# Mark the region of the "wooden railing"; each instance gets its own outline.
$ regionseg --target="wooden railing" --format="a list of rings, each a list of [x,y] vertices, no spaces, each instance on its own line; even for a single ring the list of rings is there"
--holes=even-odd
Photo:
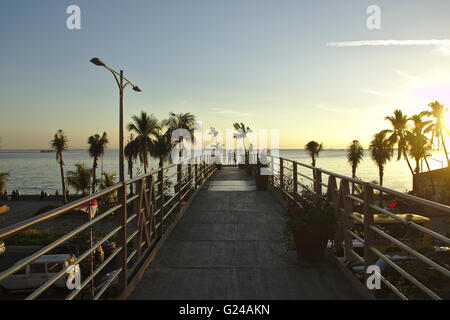
[[[450,273],[448,266],[444,267],[382,230],[374,222],[374,214],[379,213],[395,219],[408,228],[413,229],[432,238],[438,243],[448,246],[450,245],[450,239],[442,235],[376,205],[374,194],[374,190],[378,191],[380,195],[384,194],[409,203],[438,211],[445,214],[450,214],[450,207],[371,183],[351,178],[295,161],[279,157],[271,157],[271,167],[274,173],[270,181],[274,188],[278,190],[288,199],[295,201],[295,196],[300,196],[299,187],[318,196],[323,196],[324,187],[331,198],[337,222],[337,229],[334,243],[338,250],[342,248],[347,262],[357,261],[364,264],[365,270],[370,266],[375,264],[377,259],[381,258],[402,276],[418,288],[427,296],[433,299],[441,299],[442,297],[420,282],[386,255],[377,250],[374,240],[376,235],[386,240],[401,251],[415,258],[429,267],[434,272],[440,273],[447,283],[450,283]],[[402,299],[407,299],[404,293],[381,274],[381,281],[396,295]],[[363,257],[355,252],[353,244],[355,239],[365,247]],[[354,229],[355,221],[363,225],[363,232],[359,236]],[[352,184],[363,190],[359,196],[352,194],[351,189]],[[353,211],[356,205],[360,206],[363,215],[359,216]],[[327,183],[322,182],[327,178]]]
[[[217,168],[207,155],[186,160],[179,164],[172,164],[118,184],[69,204],[0,230],[0,240],[6,240],[10,237],[30,228],[36,227],[43,222],[54,221],[85,204],[91,205],[93,200],[99,201],[104,197],[114,193],[118,194],[117,202],[102,210],[94,217],[87,222],[68,232],[62,237],[20,261],[8,269],[0,273],[0,284],[16,273],[29,265],[38,258],[51,253],[61,245],[103,223],[108,219],[115,221],[114,226],[100,239],[91,239],[89,248],[80,254],[71,265],[78,265],[87,259],[93,261],[93,254],[98,247],[110,240],[116,238],[116,250],[95,268],[91,266],[91,272],[83,277],[80,288],[72,290],[63,298],[68,299],[82,298],[101,299],[108,288],[115,284],[116,292],[115,296],[123,298],[127,296],[135,286],[158,249],[162,244],[187,206],[197,193],[201,187]],[[63,269],[31,293],[26,299],[38,299],[60,279],[66,279],[66,269]],[[105,267],[110,266],[114,260],[116,264],[116,268],[102,285],[100,290],[96,290],[94,281]],[[131,195],[128,191],[132,185],[135,192]]]

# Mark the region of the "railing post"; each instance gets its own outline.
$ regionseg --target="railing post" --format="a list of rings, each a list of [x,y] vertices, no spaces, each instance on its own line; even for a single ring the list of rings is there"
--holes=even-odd
[[[272,174],[270,180],[271,178],[271,184],[274,189],[275,187],[274,183],[275,181],[275,164],[274,157],[271,157],[271,164]]]
[[[182,178],[182,165],[181,163],[177,165],[177,180],[178,190],[178,194],[176,198],[178,203],[178,210],[181,211],[181,192],[182,184],[181,186]]]
[[[194,169],[195,185],[195,189],[197,189],[198,185],[198,165],[197,160],[194,165]]]
[[[374,243],[374,232],[370,228],[373,224],[373,211],[370,207],[373,203],[373,189],[367,182],[364,186],[364,251],[365,269],[374,264],[376,259],[376,255],[370,250]]]
[[[118,286],[119,294],[123,293],[126,289],[128,280],[127,267],[127,208],[127,200],[126,185],[124,182],[118,192],[119,200],[122,206],[118,211],[117,219],[118,225],[122,226],[122,229],[118,233],[118,239],[119,247],[122,247],[121,251],[118,254],[118,264],[122,269],[118,277]]]
[[[191,193],[192,183],[192,167],[191,160],[189,160],[188,167],[188,182],[189,186],[187,192],[190,193]]]
[[[293,161],[293,185],[294,193],[297,194],[298,192],[298,174],[297,170],[298,170],[297,166],[297,162]]]
[[[284,188],[284,173],[283,158],[280,157],[279,159],[280,163],[280,190],[283,190]]]
[[[137,231],[140,227],[141,212],[142,208],[141,201],[143,201],[143,197],[142,199],[143,193],[142,189],[145,180],[141,179],[136,182],[136,194],[139,194],[139,197],[133,201],[133,214],[137,215],[135,219],[134,219]],[[139,237],[140,236],[136,235],[133,240],[133,249],[138,250],[138,252],[140,252],[139,247],[140,249]],[[136,260],[139,260],[140,256],[136,255]]]
[[[344,204],[344,212],[341,216],[342,218],[343,234],[345,246],[345,258],[348,262],[353,260],[353,256],[351,252],[353,249],[352,237],[347,230],[351,230],[353,224],[352,222],[352,218],[349,216],[353,214],[353,201],[347,196],[351,194],[350,191],[349,182],[346,180],[342,180],[340,189],[344,198],[343,200]]]
[[[336,177],[331,175],[330,174],[328,181],[328,192],[331,197],[333,203],[333,207],[335,212],[335,216],[337,223],[336,229],[334,237],[335,244],[337,252],[342,252],[343,248],[342,247],[343,238],[342,229],[342,219],[340,218],[342,215],[340,210],[340,206],[339,191],[337,187]]]
[[[158,173],[158,183],[159,181],[158,190],[158,195],[160,196],[158,205],[155,207],[160,209],[160,215],[159,222],[160,224],[158,234],[161,238],[164,233],[164,229],[163,225],[164,219],[164,201],[165,203],[164,194],[164,169],[162,168],[161,167]]]
[[[314,169],[315,173],[314,175],[315,177],[314,186],[314,190],[317,195],[322,195],[322,177],[321,172],[318,168]]]

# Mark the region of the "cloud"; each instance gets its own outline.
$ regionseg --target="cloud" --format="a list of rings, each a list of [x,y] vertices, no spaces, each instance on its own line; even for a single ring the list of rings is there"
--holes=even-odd
[[[420,77],[404,72],[405,71],[396,70],[397,75],[401,76],[404,79],[410,81],[420,81],[421,79]]]
[[[441,45],[434,47],[434,49],[430,52],[434,55],[448,57],[450,56],[450,45]]]
[[[327,42],[326,45],[328,47],[349,47],[370,46],[429,46],[434,45],[438,46],[445,45],[450,45],[450,39],[446,39],[438,40],[433,39],[431,40],[365,40],[353,41],[331,42]]]
[[[211,114],[226,115],[246,116],[254,116],[254,114],[249,112],[243,112],[235,110],[230,109],[220,108],[215,107],[210,109],[211,110],[210,112]]]
[[[324,103],[320,103],[315,106],[315,107],[319,109],[331,112],[342,113],[350,113],[355,114],[359,113],[359,110],[356,108],[343,108],[329,107],[323,104]]]
[[[391,92],[380,91],[369,89],[362,89],[361,92],[362,92],[374,95],[385,97],[391,97],[395,96],[395,94]]]

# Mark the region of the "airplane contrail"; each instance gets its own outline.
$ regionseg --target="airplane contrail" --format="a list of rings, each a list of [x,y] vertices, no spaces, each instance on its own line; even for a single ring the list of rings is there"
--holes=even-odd
[[[326,45],[328,47],[349,47],[370,46],[422,46],[445,45],[450,45],[450,39],[445,39],[437,40],[433,39],[431,40],[366,40],[354,41],[332,42],[327,42]]]

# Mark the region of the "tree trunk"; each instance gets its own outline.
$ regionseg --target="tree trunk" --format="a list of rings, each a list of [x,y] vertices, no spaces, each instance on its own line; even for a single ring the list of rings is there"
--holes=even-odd
[[[383,166],[379,166],[379,176],[380,186],[383,186],[383,168],[384,170]],[[382,209],[383,203],[383,193],[380,189],[380,199],[379,204]]]
[[[420,159],[415,158],[417,159],[415,159],[416,163],[415,174],[416,174],[420,173],[420,169],[419,164]]]
[[[356,166],[352,166],[352,178],[355,179],[356,177]],[[355,184],[356,183],[352,182],[352,195],[356,194],[355,193]]]
[[[163,159],[164,158],[160,157],[159,162],[159,168],[162,168],[163,166]]]
[[[435,188],[433,179],[431,175],[432,174],[428,174],[430,175],[430,180],[432,188],[433,196],[435,193]],[[426,156],[424,159],[427,166],[429,172],[431,172],[431,170],[428,162],[426,158]]]
[[[133,164],[131,159],[129,159],[128,162],[128,171],[130,179],[130,180],[133,179]],[[133,185],[131,182],[130,187],[130,193],[133,194]]]
[[[92,194],[96,193],[95,192],[96,173],[97,163],[97,157],[94,157],[93,164],[92,181]]]
[[[406,153],[406,150],[403,150],[403,154],[407,162],[407,163],[412,175],[414,175],[414,172],[410,163],[408,157]]]
[[[63,199],[63,203],[66,204],[67,202],[66,188],[65,184],[64,173],[62,155],[62,153],[61,152],[59,156],[60,158],[60,169],[62,184]]]
[[[447,162],[447,166],[450,166],[449,158],[448,155],[446,147],[444,138],[442,132],[441,134],[442,146],[443,146]]]

